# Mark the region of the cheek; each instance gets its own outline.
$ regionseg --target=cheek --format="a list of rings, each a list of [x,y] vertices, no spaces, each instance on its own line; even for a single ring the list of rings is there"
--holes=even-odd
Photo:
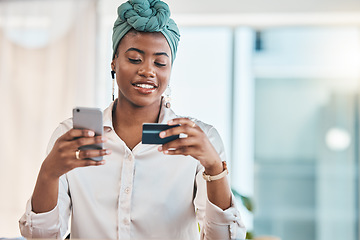
[[[158,78],[161,83],[161,85],[165,85],[165,90],[166,88],[169,83],[171,73],[171,69],[168,69],[163,71],[159,73],[158,74]]]
[[[129,64],[126,62],[119,62],[118,67],[118,74],[126,76],[127,75],[134,74],[134,72],[136,73],[135,69],[133,65]]]
[[[117,85],[120,91],[122,88],[123,90],[129,87],[128,85],[129,80],[127,79],[131,78],[125,73],[120,73],[120,72],[116,75],[116,79]]]
[[[125,64],[120,64],[120,65],[117,72],[116,77],[118,84],[124,81],[129,81],[129,78],[130,80],[135,73],[136,75],[136,71],[135,71],[128,66],[125,66]]]

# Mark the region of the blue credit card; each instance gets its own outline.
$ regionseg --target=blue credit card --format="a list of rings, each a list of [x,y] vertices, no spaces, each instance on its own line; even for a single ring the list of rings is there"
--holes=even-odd
[[[180,126],[179,124],[175,125],[160,124],[150,123],[144,123],[143,125],[142,138],[142,143],[145,144],[164,144],[179,138],[180,135],[175,135],[164,138],[160,138],[159,133],[165,130],[175,127]]]

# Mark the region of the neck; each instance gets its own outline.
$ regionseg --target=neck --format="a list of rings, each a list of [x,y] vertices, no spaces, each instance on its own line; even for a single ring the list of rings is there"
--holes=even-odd
[[[160,111],[161,107],[161,99],[153,104],[148,106],[144,107],[135,106],[127,101],[121,100],[120,98],[116,100],[116,104],[113,115],[113,121],[114,119],[113,125],[122,128],[127,128],[136,127],[145,123],[157,123],[158,121]]]

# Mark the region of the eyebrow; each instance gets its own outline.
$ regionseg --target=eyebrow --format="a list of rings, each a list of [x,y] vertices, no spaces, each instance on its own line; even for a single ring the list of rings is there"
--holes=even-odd
[[[135,51],[141,54],[145,54],[145,52],[139,49],[135,48],[131,47],[133,48],[129,48],[126,52],[126,53],[130,51]],[[169,57],[167,53],[165,52],[155,52],[157,53],[152,54],[156,56],[163,55]]]
[[[158,53],[154,53],[154,55],[159,56],[159,55],[163,55],[167,57],[169,57],[167,53],[165,52],[156,52]]]

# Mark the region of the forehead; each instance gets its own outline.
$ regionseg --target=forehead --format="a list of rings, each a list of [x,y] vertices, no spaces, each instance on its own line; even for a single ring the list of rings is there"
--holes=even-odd
[[[147,32],[129,31],[123,38],[120,42],[119,46],[119,50],[125,51],[129,48],[134,47],[144,51],[145,53],[147,52],[151,53],[162,52],[166,52],[170,56],[171,52],[170,48],[166,39],[162,33],[158,32]]]

